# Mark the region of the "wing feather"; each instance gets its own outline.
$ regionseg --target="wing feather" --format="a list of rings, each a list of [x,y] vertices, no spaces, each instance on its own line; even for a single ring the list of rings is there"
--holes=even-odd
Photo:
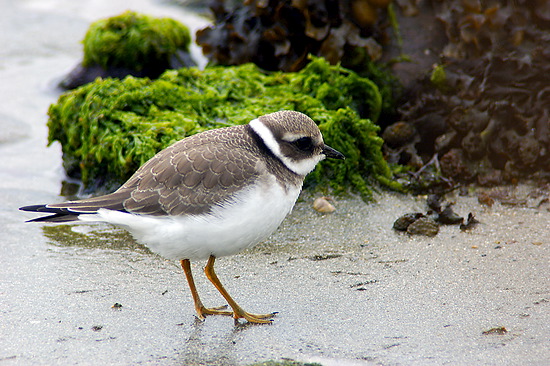
[[[164,215],[199,214],[209,212],[212,207],[229,200],[231,196],[245,184],[252,183],[260,174],[256,169],[258,156],[251,139],[242,130],[241,126],[216,131],[216,133],[205,133],[182,140],[161,152],[139,169],[136,173],[121,189],[134,187],[131,196],[123,202],[125,211],[139,214]]]

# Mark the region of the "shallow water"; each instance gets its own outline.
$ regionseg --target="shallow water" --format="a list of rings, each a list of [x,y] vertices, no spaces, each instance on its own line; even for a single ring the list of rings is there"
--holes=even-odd
[[[59,195],[63,176],[60,149],[57,145],[46,147],[48,105],[58,100],[55,85],[81,58],[80,41],[91,21],[125,11],[128,1],[4,1],[0,1],[0,207],[0,361],[5,364],[132,364],[239,365],[272,359],[289,359],[320,362],[325,365],[381,364],[386,365],[492,364],[543,365],[550,359],[550,280],[549,276],[550,214],[546,205],[536,208],[496,206],[491,209],[479,205],[474,197],[456,197],[455,211],[463,215],[473,211],[482,223],[470,232],[462,232],[455,226],[444,227],[436,238],[410,237],[392,231],[392,221],[405,212],[425,211],[423,200],[391,194],[379,195],[377,204],[367,204],[355,198],[336,199],[337,212],[323,216],[310,209],[311,197],[306,194],[276,235],[249,251],[217,261],[218,275],[243,308],[255,312],[280,311],[270,326],[237,325],[228,317],[209,317],[203,322],[197,321],[181,269],[133,242],[123,231],[102,225],[50,226],[23,223],[34,215],[16,210],[19,206],[63,200]],[[153,1],[132,1],[133,10],[185,19],[185,12]],[[200,262],[192,265],[204,303],[215,306],[224,302],[202,275]],[[501,325],[509,331],[503,335],[482,333]]]

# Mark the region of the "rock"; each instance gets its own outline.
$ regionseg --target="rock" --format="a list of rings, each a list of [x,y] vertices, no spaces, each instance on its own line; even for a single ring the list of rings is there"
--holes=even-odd
[[[195,66],[195,62],[190,56],[189,49],[191,42],[191,35],[189,30],[186,26],[171,18],[158,18],[129,11],[116,16],[99,20],[91,24],[83,40],[84,50],[83,60],[61,81],[60,86],[65,89],[73,89],[79,86],[92,82],[98,77],[105,78],[109,77],[121,79],[129,75],[139,77],[158,78],[165,70]]]
[[[449,203],[438,216],[436,221],[442,224],[451,225],[462,224],[464,219],[460,216],[455,213],[452,208],[450,204]]]
[[[394,222],[393,227],[395,230],[402,231],[406,231],[409,226],[414,222],[425,215],[421,214],[423,213],[408,213],[400,217]]]
[[[439,230],[439,226],[433,219],[426,217],[421,217],[408,226],[407,233],[414,235],[423,235],[433,237],[438,234]]]
[[[409,123],[400,121],[393,124],[387,127],[383,132],[382,137],[385,143],[389,146],[393,148],[403,145],[411,141],[415,136],[416,132],[413,126]]]

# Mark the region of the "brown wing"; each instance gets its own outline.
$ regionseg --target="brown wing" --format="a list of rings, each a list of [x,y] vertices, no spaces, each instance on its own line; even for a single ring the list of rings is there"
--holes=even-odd
[[[158,154],[138,170],[119,190],[129,192],[131,196],[124,201],[124,208],[129,212],[154,215],[162,215],[201,214],[209,211],[213,205],[218,205],[230,199],[230,196],[245,184],[253,182],[257,177],[256,164],[257,156],[251,152],[252,145],[242,132],[231,129],[225,129],[213,134],[207,132],[179,142]]]

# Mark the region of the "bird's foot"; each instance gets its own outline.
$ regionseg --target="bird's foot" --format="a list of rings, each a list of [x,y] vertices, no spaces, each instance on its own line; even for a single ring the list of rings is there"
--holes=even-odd
[[[226,305],[218,307],[208,308],[201,305],[201,306],[197,307],[196,310],[199,318],[204,320],[206,315],[219,315],[232,316],[234,312],[225,310],[223,309],[227,309],[228,306]]]
[[[257,314],[249,313],[245,311],[241,308],[236,308],[232,314],[234,319],[237,320],[242,318],[251,323],[269,324],[273,322],[273,317],[279,312],[275,312],[267,314]]]

